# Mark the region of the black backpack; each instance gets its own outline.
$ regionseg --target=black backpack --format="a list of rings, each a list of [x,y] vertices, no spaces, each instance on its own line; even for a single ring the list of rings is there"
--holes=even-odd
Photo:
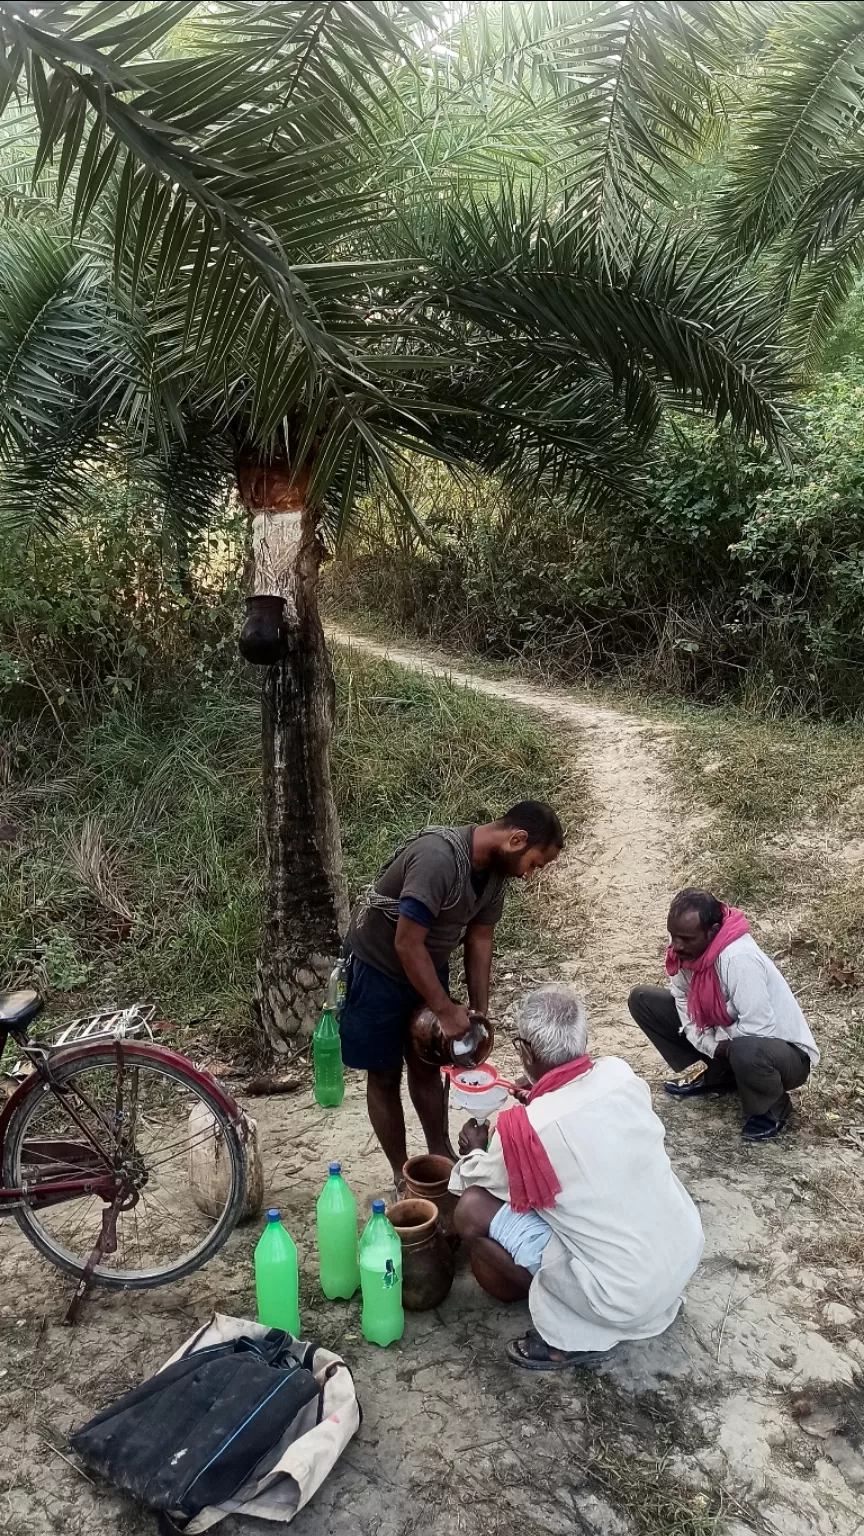
[[[70,1437],[71,1446],[88,1466],[153,1509],[165,1513],[180,1530],[202,1509],[233,1497],[253,1475],[260,1480],[279,1459],[288,1444],[314,1426],[320,1419],[322,1394],[310,1367],[317,1346],[294,1340],[290,1335],[273,1329],[261,1340],[242,1337],[186,1355],[103,1411]]]

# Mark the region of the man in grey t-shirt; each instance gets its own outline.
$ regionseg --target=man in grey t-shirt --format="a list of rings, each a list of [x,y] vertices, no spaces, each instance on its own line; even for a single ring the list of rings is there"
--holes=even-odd
[[[475,827],[430,829],[409,840],[386,865],[352,919],[346,943],[352,957],[348,991],[339,1020],[344,1063],[367,1071],[367,1101],[370,1120],[399,1185],[407,1156],[405,1123],[401,1099],[402,1064],[406,1064],[410,1096],[420,1119],[430,1153],[446,1155],[448,1151],[440,1071],[421,1062],[411,1047],[409,1028],[412,1013],[425,1004],[436,1014],[447,1037],[457,1038],[470,1028],[471,1012],[487,1014],[495,927],[502,913],[507,880],[527,877],[556,858],[564,842],[558,815],[544,803],[529,801],[516,805],[499,820]],[[469,1008],[453,1002],[449,994],[448,971],[451,955],[463,943]]]

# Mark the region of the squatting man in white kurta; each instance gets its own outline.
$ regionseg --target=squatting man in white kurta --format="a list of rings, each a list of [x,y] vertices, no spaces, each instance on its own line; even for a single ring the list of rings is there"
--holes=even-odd
[[[517,1014],[517,1044],[524,1068],[523,1103],[501,1113],[490,1142],[487,1128],[469,1120],[462,1132],[449,1189],[460,1196],[455,1215],[456,1230],[468,1246],[473,1273],[483,1288],[502,1302],[528,1298],[533,1328],[507,1345],[508,1358],[523,1369],[547,1371],[597,1364],[621,1341],[650,1338],[663,1332],[674,1320],[705,1244],[699,1213],[673,1171],[664,1147],[665,1130],[652,1109],[649,1088],[622,1059],[588,1057],[586,1014],[581,998],[569,987],[551,984],[524,997]]]
[[[679,1078],[666,1082],[666,1092],[682,1099],[737,1092],[745,1115],[740,1134],[747,1143],[771,1140],[785,1130],[792,1108],[790,1091],[805,1085],[820,1054],[800,1007],[783,975],[752,937],[744,912],[724,905],[709,891],[688,888],[674,898],[667,919],[670,941],[665,960],[670,988],[638,987],[629,995],[630,1014]]]

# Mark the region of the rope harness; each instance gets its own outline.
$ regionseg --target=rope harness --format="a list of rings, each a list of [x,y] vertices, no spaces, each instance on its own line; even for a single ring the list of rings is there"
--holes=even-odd
[[[453,909],[458,903],[466,886],[470,880],[472,868],[470,852],[463,837],[451,828],[432,826],[413,834],[401,843],[379,871],[376,880],[380,879],[402,854],[422,837],[432,834],[442,838],[454,852],[457,872],[441,907],[442,913]],[[399,897],[388,897],[378,893],[374,883],[367,886],[361,893],[356,904],[354,916],[358,927],[362,924],[369,911],[374,910],[380,912],[396,926],[399,915]]]

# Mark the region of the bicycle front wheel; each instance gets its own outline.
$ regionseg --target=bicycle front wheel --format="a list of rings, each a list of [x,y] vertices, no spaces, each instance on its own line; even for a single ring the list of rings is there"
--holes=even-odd
[[[57,1091],[42,1083],[25,1096],[13,1114],[7,1130],[3,1161],[3,1184],[12,1188],[106,1174],[123,1194],[115,1211],[116,1246],[92,1271],[92,1283],[115,1289],[147,1289],[179,1280],[205,1264],[224,1243],[241,1214],[245,1191],[245,1158],[237,1127],[218,1098],[175,1060],[166,1059],[158,1047],[131,1043],[51,1063]],[[84,1194],[61,1204],[40,1208],[23,1207],[14,1213],[25,1235],[50,1262],[76,1278],[83,1273],[102,1228],[103,1213],[111,1209],[104,1195]],[[220,1175],[209,1195],[207,1215],[195,1201],[190,1173],[191,1156],[209,1144],[219,1148]]]

